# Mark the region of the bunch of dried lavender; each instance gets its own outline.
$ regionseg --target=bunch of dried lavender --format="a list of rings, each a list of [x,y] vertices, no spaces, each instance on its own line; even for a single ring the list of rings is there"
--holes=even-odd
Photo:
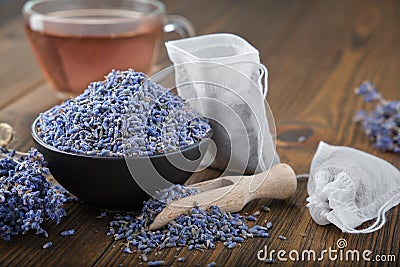
[[[67,192],[61,187],[46,180],[46,177],[49,173],[43,156],[35,149],[31,148],[27,154],[18,158],[15,155],[15,151],[9,151],[4,148],[0,148],[0,237],[4,240],[10,241],[12,235],[16,235],[20,233],[24,234],[30,230],[34,230],[38,234],[42,234],[48,236],[46,230],[42,228],[42,223],[46,220],[53,220],[58,224],[63,216],[66,214],[63,205],[67,200]]]
[[[400,101],[396,100],[392,101],[385,100],[379,92],[377,92],[375,87],[370,81],[366,81],[355,89],[355,94],[363,97],[364,101],[368,103],[373,102],[378,102],[374,109],[368,112],[364,110],[359,110],[355,117],[355,121],[360,121],[363,127],[365,133],[374,144],[375,147],[384,151],[391,151],[395,153],[400,153]]]

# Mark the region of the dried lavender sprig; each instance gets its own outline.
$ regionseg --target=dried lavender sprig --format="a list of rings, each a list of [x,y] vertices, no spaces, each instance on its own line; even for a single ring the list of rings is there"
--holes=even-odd
[[[0,158],[0,237],[4,240],[11,240],[11,235],[24,234],[33,229],[38,234],[42,234],[47,237],[47,232],[42,227],[42,223],[46,220],[53,220],[58,224],[65,213],[63,206],[67,198],[67,192],[61,187],[46,180],[46,176],[49,174],[43,155],[33,148],[24,156],[17,160],[14,157],[14,152],[10,152],[4,148],[0,148],[1,154],[8,156]]]
[[[375,147],[384,151],[391,151],[395,153],[400,153],[400,100],[389,101],[383,98],[381,94],[377,92],[375,87],[370,81],[366,81],[357,88],[356,87],[355,93],[363,97],[365,102],[378,102],[372,111],[359,110],[355,116],[355,121],[360,121],[365,133],[374,144]]]
[[[364,81],[360,86],[355,89],[355,94],[358,95],[362,96],[365,102],[371,102],[379,100],[379,101],[383,101],[382,95],[378,92],[377,92],[374,84],[369,81]]]

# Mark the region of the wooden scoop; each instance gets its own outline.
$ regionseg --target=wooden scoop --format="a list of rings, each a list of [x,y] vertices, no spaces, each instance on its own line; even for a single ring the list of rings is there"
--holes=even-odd
[[[285,164],[277,164],[270,169],[259,174],[248,176],[232,176],[224,177],[191,185],[199,190],[198,194],[176,200],[168,204],[155,218],[149,229],[154,230],[162,227],[166,225],[172,220],[187,212],[196,205],[205,210],[214,205],[218,206],[222,211],[229,212],[238,212],[249,202],[255,199],[264,198],[285,199],[294,195],[297,187],[297,181],[295,173],[289,165]]]

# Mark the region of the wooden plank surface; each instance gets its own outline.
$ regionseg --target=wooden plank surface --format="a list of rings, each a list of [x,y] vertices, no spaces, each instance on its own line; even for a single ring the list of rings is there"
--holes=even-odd
[[[396,1],[311,1],[268,1],[258,0],[249,2],[237,0],[199,1],[167,0],[168,13],[184,15],[192,21],[198,33],[231,32],[243,36],[260,50],[262,61],[269,67],[270,75],[268,101],[274,114],[279,135],[285,139],[278,141],[278,152],[282,161],[291,165],[297,173],[307,173],[318,142],[322,140],[333,144],[353,146],[383,158],[400,168],[400,155],[379,152],[369,143],[359,126],[352,121],[353,114],[364,105],[353,94],[353,89],[365,79],[371,79],[387,99],[399,99],[400,69],[400,3]],[[266,245],[270,249],[290,251],[295,250],[313,249],[317,251],[335,247],[338,239],[345,238],[348,244],[346,249],[371,250],[374,254],[395,255],[398,263],[400,259],[400,249],[399,206],[387,213],[387,223],[380,231],[365,235],[344,234],[334,226],[319,226],[313,222],[305,205],[307,180],[301,180],[295,197],[287,201],[267,200],[253,201],[246,206],[243,212],[254,213],[263,205],[271,206],[271,212],[261,214],[258,223],[271,220],[274,224],[270,238],[249,240],[236,249],[228,251],[220,243],[216,249],[205,252],[167,249],[149,255],[149,259],[161,259],[174,266],[205,266],[213,260],[219,266],[265,266],[257,258],[257,252]],[[58,225],[48,224],[50,238],[45,238],[31,234],[15,237],[12,242],[0,241],[0,266],[119,266],[136,266],[140,262],[137,254],[129,255],[123,253],[119,243],[106,235],[108,218],[97,219],[98,211],[82,203],[72,203],[67,206],[68,217]],[[16,136],[13,146],[24,151],[33,144],[30,137],[29,126],[37,114],[47,109],[59,101],[54,93],[44,80],[24,35],[22,20],[18,15],[21,1],[0,0],[1,15],[0,26],[0,120],[8,122],[15,128]],[[382,262],[353,262],[324,260],[324,265],[338,266],[357,265],[383,265]],[[218,176],[218,171],[207,170],[191,178],[191,182]],[[315,265],[311,262],[288,260],[274,265]],[[287,140],[296,140],[298,133],[312,133],[304,143],[291,142]],[[74,227],[78,232],[72,237],[60,237],[59,232]],[[44,250],[40,246],[49,241],[53,242],[52,249]],[[186,258],[185,264],[176,263],[175,255]],[[159,61],[165,64],[166,59],[164,50]],[[277,239],[280,234],[286,236],[286,240]],[[177,38],[172,34],[165,38]],[[384,264],[396,266],[395,262]]]

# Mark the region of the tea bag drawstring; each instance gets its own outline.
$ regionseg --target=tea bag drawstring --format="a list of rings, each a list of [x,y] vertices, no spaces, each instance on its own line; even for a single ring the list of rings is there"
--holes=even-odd
[[[350,233],[370,233],[380,229],[386,222],[386,218],[385,214],[395,205],[399,204],[400,200],[400,193],[399,193],[395,195],[384,204],[378,211],[378,216],[376,220],[372,225],[368,227],[363,229],[357,230],[353,228],[343,225],[345,229],[345,232]]]
[[[395,205],[399,204],[400,200],[400,193],[396,193],[393,197],[383,204],[381,208],[378,211],[378,216],[374,223],[370,226],[366,228],[358,230],[347,226],[343,225],[345,231],[343,232],[355,234],[362,233],[370,233],[375,231],[378,230],[383,227],[386,222],[386,218],[385,214]],[[303,173],[305,174],[300,174],[296,175],[296,178],[299,179],[304,178],[308,178],[310,174]]]
[[[258,79],[258,85],[261,90],[263,97],[264,101],[266,101],[266,97],[268,90],[268,70],[265,65],[264,65],[260,63],[260,75]],[[264,161],[261,159],[263,159],[263,155],[262,151],[258,153],[258,158],[259,166],[261,169],[262,170],[266,170],[266,167]],[[262,143],[264,139],[263,137],[262,139],[263,133],[260,126],[259,134],[261,137],[259,140],[259,147],[262,147]],[[264,85],[263,82],[263,76],[264,78]]]
[[[260,68],[261,72],[260,76],[258,80],[259,86],[259,88],[263,88],[262,89],[263,98],[265,99],[268,91],[268,70],[265,65],[261,64],[260,63]],[[262,82],[264,76],[264,86]]]

